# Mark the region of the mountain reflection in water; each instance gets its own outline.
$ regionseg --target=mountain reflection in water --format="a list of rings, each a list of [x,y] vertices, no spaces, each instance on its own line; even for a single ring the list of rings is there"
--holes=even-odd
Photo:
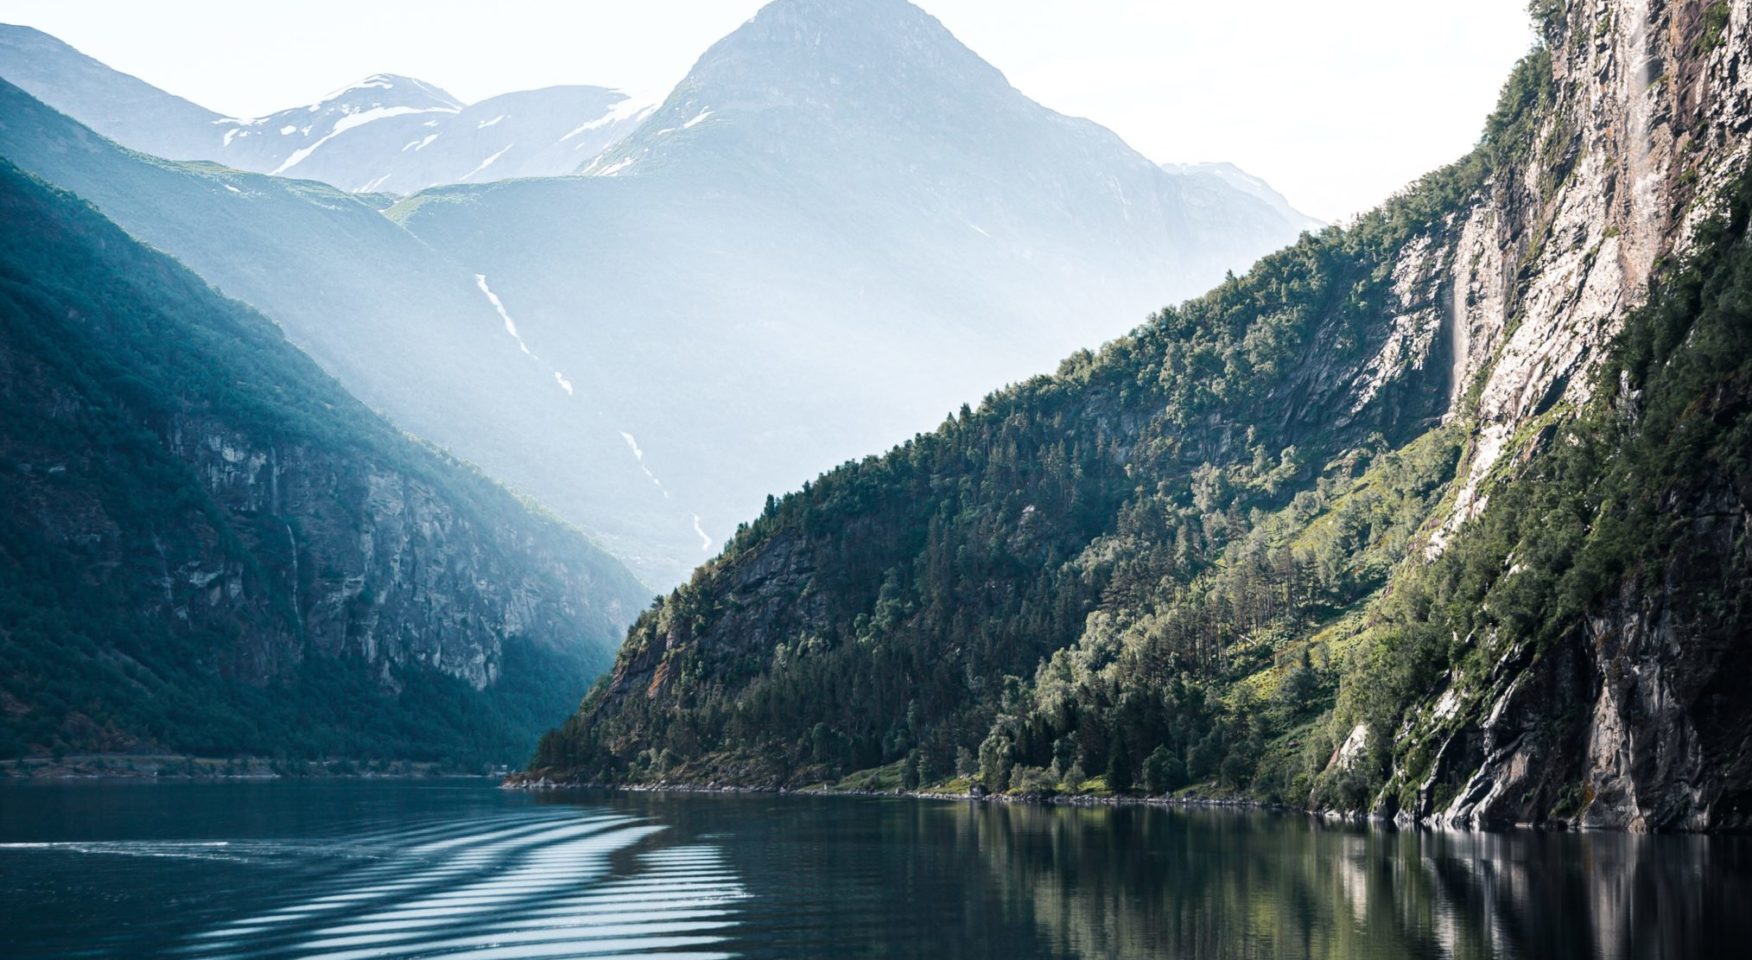
[[[1238,958],[1682,958],[1735,955],[1752,936],[1752,848],[1746,838],[1402,831],[1267,813],[1140,808],[1052,808],[886,799],[585,793],[535,795],[494,790],[488,783],[337,783],[19,786],[0,788],[0,956],[19,957],[325,958],[329,960],[455,956],[478,960],[626,956],[657,957]]]

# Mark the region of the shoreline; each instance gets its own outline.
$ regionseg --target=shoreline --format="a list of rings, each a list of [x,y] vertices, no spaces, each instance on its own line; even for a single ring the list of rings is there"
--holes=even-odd
[[[1752,830],[1635,829],[1627,826],[1590,826],[1563,819],[1539,823],[1454,823],[1398,816],[1387,817],[1356,811],[1320,810],[1247,798],[1200,796],[1110,796],[920,792],[829,789],[663,782],[652,784],[606,784],[554,781],[545,777],[532,780],[520,773],[504,778],[499,789],[550,792],[594,790],[641,794],[726,795],[755,795],[908,799],[920,801],[990,803],[1043,807],[1137,807],[1165,809],[1250,811],[1301,816],[1331,824],[1363,825],[1387,829],[1469,833],[1507,833],[1656,835],[1745,837],[1752,834]]]
[[[808,797],[908,799],[918,801],[982,803],[1024,806],[1094,808],[1145,807],[1191,809],[1225,809],[1287,814],[1299,814],[1336,823],[1363,823],[1391,826],[1399,825],[1395,820],[1366,814],[1311,810],[1249,798],[1196,796],[1128,796],[1122,797],[1062,794],[1007,794],[916,791],[847,790],[664,782],[652,784],[613,784],[521,779],[517,773],[501,781],[500,789],[545,792],[593,790],[637,794],[804,796]]]
[[[156,754],[84,754],[59,757],[36,756],[0,761],[0,785],[88,783],[97,782],[134,783],[167,782],[263,782],[313,780],[372,780],[505,779],[503,766],[490,772],[462,772],[433,763],[405,761],[366,761],[344,758],[304,761],[255,757],[217,758],[162,753]]]

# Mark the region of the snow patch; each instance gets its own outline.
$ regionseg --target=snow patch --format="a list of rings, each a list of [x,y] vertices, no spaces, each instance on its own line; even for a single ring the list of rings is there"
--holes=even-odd
[[[372,75],[360,81],[332,92],[324,98],[325,101],[337,99],[347,93],[355,90],[376,89],[393,89],[394,85],[388,78],[382,75]]]
[[[683,124],[681,129],[690,129],[700,124],[713,115],[713,111],[708,108]]]
[[[299,164],[327,142],[345,131],[383,119],[401,115],[451,111],[428,108],[398,106],[394,107],[376,107],[354,113],[348,113],[336,120],[329,132],[309,146],[295,151],[278,167],[270,175],[279,175]]]
[[[699,515],[693,514],[693,526],[694,532],[702,539],[702,552],[710,553],[714,542],[710,536],[703,529],[701,519]]]
[[[441,135],[434,133],[417,140],[411,141],[402,148],[402,152],[406,152],[411,149],[417,152],[423,149],[437,139]]]
[[[239,194],[243,193],[236,186],[229,184],[224,184],[225,188],[232,193]]]
[[[331,131],[331,136],[352,128],[364,125],[378,120],[396,116],[439,112],[444,113],[453,112],[438,108],[425,108],[404,106],[375,107],[362,111],[346,113],[336,121]]]
[[[499,123],[505,119],[507,115],[500,115],[488,120],[479,122],[476,129],[483,129],[491,127]]]
[[[289,124],[280,128],[280,134],[283,136],[287,136],[297,132],[298,128],[297,125]]]
[[[638,461],[643,464],[643,453],[634,436],[628,432],[622,431],[620,434]]]
[[[485,170],[499,159],[514,146],[514,143],[506,146],[484,160],[475,168],[459,178],[459,182],[466,181]]]
[[[641,120],[656,109],[657,104],[626,98],[621,101],[602,116],[587,122],[574,129],[561,138],[562,143],[589,131],[601,129],[626,121]]]
[[[575,394],[574,386],[561,372],[556,370],[553,374],[557,383],[565,392],[569,397]]]
[[[515,339],[520,349],[525,355],[534,356],[521,337],[514,321],[502,303],[500,298],[490,289],[486,275],[476,274],[475,279],[478,287],[498,313],[504,324],[506,332]]]
[[[644,462],[643,452],[633,434],[621,430],[621,436],[634,456],[645,476],[652,481],[654,485],[660,489],[665,489],[660,481]],[[668,491],[664,490],[664,496],[668,498]]]
[[[590,175],[606,177],[612,177],[630,167],[634,162],[634,158],[625,158],[615,162],[600,170],[592,172]]]

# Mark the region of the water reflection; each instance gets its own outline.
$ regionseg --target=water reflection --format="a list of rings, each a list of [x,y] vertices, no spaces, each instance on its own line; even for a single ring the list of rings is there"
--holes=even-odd
[[[1752,931],[1745,905],[1752,903],[1746,842],[1731,838],[1401,831],[1325,823],[1294,817],[1226,812],[1001,807],[966,812],[992,883],[1011,888],[1034,924],[1067,956],[1278,958],[1698,957],[1736,954]]]
[[[376,862],[304,888],[289,902],[197,933],[171,953],[194,960],[253,957],[285,957],[360,960],[463,953],[480,960],[637,953],[667,957],[722,957],[721,944],[743,890],[716,847],[701,844],[667,845],[657,840],[664,827],[631,817],[556,809],[486,822],[463,821],[398,833],[373,833],[349,839],[348,846],[377,850]]]
[[[0,790],[0,957],[16,960],[74,957],[313,958],[332,960],[454,956],[488,960],[619,956],[781,958],[864,956],[936,958],[1175,958],[1181,960],[1480,958],[1683,958],[1745,955],[1752,929],[1752,845],[1744,838],[1396,831],[1267,814],[1149,809],[1062,809],[880,799],[591,794],[527,796],[473,785],[373,784]]]

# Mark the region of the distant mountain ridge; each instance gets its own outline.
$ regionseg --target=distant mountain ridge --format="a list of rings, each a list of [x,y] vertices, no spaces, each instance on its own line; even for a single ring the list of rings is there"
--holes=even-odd
[[[308,105],[250,122],[221,117],[174,99],[218,162],[280,177],[253,177],[198,163],[167,164],[120,149],[0,84],[0,103],[14,118],[0,133],[0,154],[95,203],[129,231],[175,254],[224,290],[261,308],[353,392],[406,428],[468,459],[588,530],[655,586],[678,582],[774,491],[783,491],[842,459],[894,444],[997,385],[1051,369],[1068,350],[1121,332],[1142,316],[1293,240],[1309,221],[1211,173],[1168,174],[1105,128],[1033,104],[925,12],[900,0],[828,4],[780,0],[710,50],[672,95],[651,112],[611,92],[569,87],[580,104],[546,119],[521,104],[551,105],[559,91],[514,94],[466,107],[440,88],[393,75],[375,76]],[[98,88],[159,94],[27,28],[0,28],[0,78],[15,72],[45,97],[128,137],[145,134],[93,106]],[[522,179],[522,169],[589,174]],[[356,199],[298,181],[322,179]],[[545,133],[516,133],[525,118]]]
[[[79,195],[141,240],[173,254],[229,296],[249,303],[275,320],[292,340],[370,407],[385,412],[399,426],[468,460],[587,530],[648,579],[672,577],[655,544],[678,544],[680,550],[698,550],[689,515],[669,504],[647,479],[617,430],[555,381],[566,373],[522,351],[487,293],[497,288],[402,230],[365,198],[311,182],[240,172],[204,163],[170,163],[122,149],[0,79],[0,157]]]
[[[1171,175],[1194,178],[1211,177],[1262,200],[1288,222],[1299,225],[1306,231],[1317,231],[1327,224],[1295,209],[1286,197],[1264,180],[1246,172],[1232,163],[1222,162],[1201,163],[1165,163],[1160,166]]]
[[[111,69],[45,33],[23,26],[0,25],[0,75],[39,99],[126,146],[168,159],[213,161],[245,171],[319,180],[348,192],[409,194],[432,185],[569,174],[637,125],[645,108],[618,91],[595,86],[560,86],[505,94],[467,105],[431,83],[392,74],[375,74],[312,103],[253,118],[229,118]]]
[[[1052,369],[1071,349],[1121,333],[1142,315],[1203,288],[1291,241],[1311,222],[1212,175],[1170,175],[1095,122],[1063,116],[1030,100],[929,14],[904,0],[778,0],[708,50],[646,122],[582,169],[583,177],[439,188],[408,198],[389,210],[412,233],[494,281],[532,349],[580,375],[645,452],[645,461],[719,542],[765,499],[838,462],[908,437],[998,385]]]

